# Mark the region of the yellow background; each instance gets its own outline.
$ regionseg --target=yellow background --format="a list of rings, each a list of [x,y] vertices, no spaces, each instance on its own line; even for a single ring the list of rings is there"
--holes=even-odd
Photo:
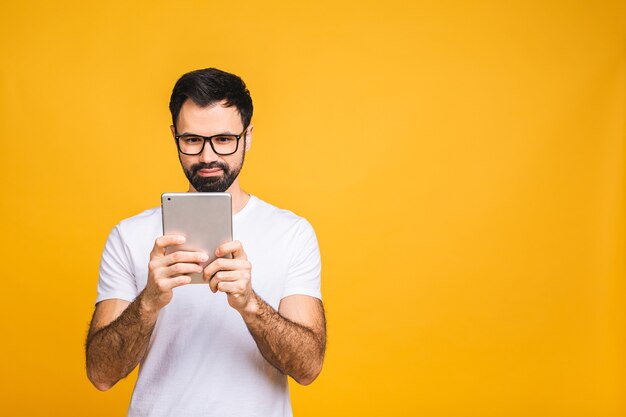
[[[135,374],[104,394],[91,387],[84,373],[83,341],[94,303],[99,259],[108,232],[120,220],[159,204],[160,193],[187,189],[169,133],[168,99],[175,80],[186,71],[213,66],[242,75],[253,94],[255,137],[241,177],[244,188],[263,199],[307,217],[316,228],[323,256],[323,288],[329,323],[328,355],[322,375],[311,387],[291,387],[296,416],[626,416],[625,189],[625,5],[623,1],[332,1],[302,2],[60,1],[4,1],[0,7],[0,185],[1,189],[0,390],[3,416],[125,416]]]

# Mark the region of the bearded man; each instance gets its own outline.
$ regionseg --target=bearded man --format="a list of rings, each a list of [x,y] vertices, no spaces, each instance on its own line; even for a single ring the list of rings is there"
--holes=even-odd
[[[175,84],[170,101],[172,119],[171,132],[182,168],[189,182],[189,192],[227,192],[232,196],[234,240],[218,247],[215,254],[218,258],[203,269],[200,265],[209,258],[207,253],[182,251],[166,254],[166,247],[184,243],[184,236],[163,235],[160,206],[119,222],[109,235],[101,259],[96,304],[86,343],[87,375],[95,387],[107,391],[139,365],[139,372],[128,413],[129,417],[150,416],[292,416],[286,376],[304,385],[310,384],[321,372],[326,342],[325,318],[320,289],[320,256],[316,236],[311,225],[303,218],[269,204],[241,189],[238,178],[252,141],[252,98],[241,77],[213,68],[186,73]],[[189,285],[191,273],[201,272],[208,285]]]

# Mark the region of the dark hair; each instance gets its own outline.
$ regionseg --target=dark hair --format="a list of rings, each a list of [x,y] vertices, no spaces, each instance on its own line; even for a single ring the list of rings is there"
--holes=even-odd
[[[224,101],[227,107],[235,106],[239,112],[244,128],[249,125],[252,117],[253,107],[251,96],[242,79],[236,75],[225,72],[215,68],[207,68],[186,73],[176,82],[171,95],[169,106],[172,117],[172,122],[175,128],[177,119],[182,106],[187,99],[191,99],[196,104],[201,107],[206,107],[218,102]]]

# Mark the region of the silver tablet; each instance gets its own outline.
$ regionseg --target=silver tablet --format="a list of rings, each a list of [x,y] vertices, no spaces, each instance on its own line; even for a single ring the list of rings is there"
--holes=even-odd
[[[162,193],[162,214],[164,235],[173,234],[186,236],[185,244],[167,247],[166,252],[168,254],[179,250],[190,251],[203,251],[209,255],[209,259],[202,266],[204,267],[216,259],[215,251],[219,245],[232,240],[232,213],[231,196],[227,193],[209,193],[191,192],[187,193]],[[192,279],[191,283],[204,283],[201,273],[194,273],[190,275]]]

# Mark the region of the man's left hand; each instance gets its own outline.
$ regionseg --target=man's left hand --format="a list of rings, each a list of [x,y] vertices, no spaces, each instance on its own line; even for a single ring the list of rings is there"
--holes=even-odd
[[[215,253],[218,258],[208,265],[204,270],[203,275],[203,279],[208,282],[212,292],[222,291],[226,293],[230,306],[242,313],[250,309],[251,305],[255,303],[256,299],[251,284],[251,266],[243,249],[241,242],[237,241],[232,241],[222,244],[217,248]],[[232,259],[227,257],[230,253]]]

